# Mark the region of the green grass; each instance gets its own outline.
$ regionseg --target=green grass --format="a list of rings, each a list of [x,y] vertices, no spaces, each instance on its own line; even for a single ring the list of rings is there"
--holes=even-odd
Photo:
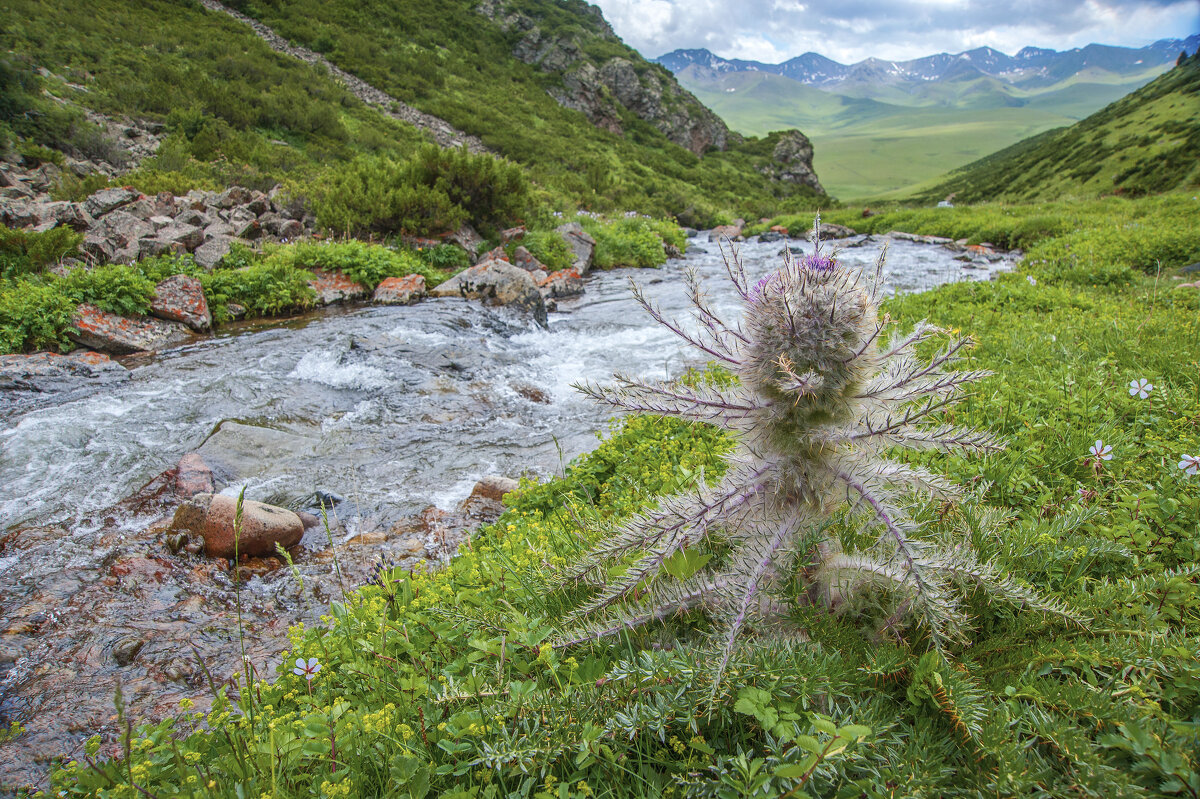
[[[171,721],[139,731],[125,747],[125,759],[57,771],[52,790],[67,796],[272,796],[611,797],[837,795],[979,796],[1192,795],[1200,788],[1197,729],[1200,724],[1200,577],[1200,481],[1176,467],[1181,454],[1200,452],[1200,295],[1131,270],[1126,280],[1095,285],[1055,279],[1048,270],[1035,286],[1018,274],[994,282],[957,284],[889,301],[886,310],[903,328],[924,317],[977,338],[969,366],[995,371],[946,421],[989,428],[1006,439],[1008,450],[978,461],[927,453],[921,462],[979,490],[1012,520],[981,536],[977,500],[924,508],[919,517],[935,531],[959,530],[1003,572],[1044,589],[1093,619],[1082,631],[970,600],[977,624],[972,643],[943,660],[916,646],[876,637],[848,617],[830,619],[796,611],[812,642],[789,649],[762,643],[738,651],[725,683],[715,688],[697,633],[706,622],[696,613],[612,642],[556,651],[543,645],[575,597],[548,586],[549,575],[589,546],[578,519],[615,521],[720,470],[729,442],[711,428],[637,416],[616,427],[598,449],[572,464],[563,478],[522,487],[498,522],[483,529],[448,567],[434,574],[396,575],[335,602],[320,628],[295,628],[280,676],[181,724],[207,726],[181,738]],[[1065,232],[1030,232],[1031,211],[994,207],[951,221],[1034,247],[1051,247]],[[317,658],[323,667],[311,684],[289,672],[295,657]],[[1087,449],[1098,438],[1114,446],[1114,458],[1094,467]],[[1127,385],[1140,377],[1155,384],[1148,400],[1129,396]],[[209,664],[215,674],[240,673],[239,663]],[[1146,200],[1143,219],[1171,212]]]
[[[1112,193],[1143,195],[1178,189],[1187,190],[1200,186],[1200,123],[1196,114],[1200,103],[1200,57],[1194,56],[1135,92],[1064,130],[1049,132],[1021,142],[961,168],[931,188],[915,193],[914,199],[930,200],[954,191],[962,202],[977,202],[989,200],[1025,201],[1066,197],[1086,197]]]

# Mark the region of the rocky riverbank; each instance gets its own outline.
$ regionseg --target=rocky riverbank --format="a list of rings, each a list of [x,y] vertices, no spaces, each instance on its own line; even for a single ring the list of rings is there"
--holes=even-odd
[[[67,227],[83,235],[80,251],[50,267],[59,277],[109,264],[135,265],[141,259],[166,255],[187,257],[204,270],[220,269],[235,245],[257,248],[316,238],[315,219],[298,203],[288,201],[277,189],[265,193],[235,186],[222,192],[192,191],[180,197],[167,192],[150,197],[126,187],[105,188],[78,202],[54,201],[47,192],[58,176],[54,164],[43,164],[32,170],[8,161],[0,166],[0,221],[9,228],[41,233]],[[572,266],[550,271],[520,243],[526,232],[524,227],[503,231],[501,247],[480,254],[483,239],[468,225],[440,240],[413,239],[413,247],[434,247],[443,243],[462,248],[471,267],[438,286],[428,286],[420,273],[387,278],[370,288],[337,271],[315,268],[309,284],[316,307],[361,302],[408,305],[427,297],[464,297],[495,305],[515,305],[543,324],[557,300],[582,294],[597,242],[573,221],[556,229],[571,251]],[[178,273],[158,282],[146,315],[133,317],[107,311],[87,301],[79,304],[66,336],[84,350],[63,358],[51,353],[0,356],[0,389],[35,392],[60,389],[74,377],[102,375],[112,379],[121,367],[107,358],[149,353],[194,342],[213,332],[213,314],[200,279]],[[235,321],[246,312],[244,308],[231,301],[226,308]]]

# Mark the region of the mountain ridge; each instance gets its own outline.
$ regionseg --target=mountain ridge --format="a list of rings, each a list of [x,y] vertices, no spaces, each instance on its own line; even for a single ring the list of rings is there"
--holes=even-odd
[[[1064,51],[1026,46],[1012,56],[987,46],[955,53],[939,53],[910,60],[890,60],[871,57],[846,65],[814,52],[808,52],[777,64],[738,59],[724,59],[705,49],[678,49],[649,60],[678,73],[691,66],[699,66],[719,74],[743,71],[766,72],[783,76],[819,88],[834,88],[870,77],[880,77],[893,82],[942,80],[986,76],[998,78],[1018,88],[1033,88],[1058,82],[1089,67],[1125,75],[1140,73],[1156,66],[1169,66],[1182,51],[1193,53],[1200,47],[1200,32],[1183,39],[1162,39],[1139,49],[1094,43]]]

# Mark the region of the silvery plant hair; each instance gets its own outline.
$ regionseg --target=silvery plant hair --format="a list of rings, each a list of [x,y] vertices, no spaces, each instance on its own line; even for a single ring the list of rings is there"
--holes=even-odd
[[[727,272],[745,310],[740,324],[728,324],[713,311],[694,272],[686,277],[696,324],[686,327],[667,317],[634,285],[635,298],[652,317],[738,378],[731,388],[677,381],[648,381],[617,373],[611,385],[581,384],[579,388],[597,401],[624,412],[656,414],[719,425],[737,442],[719,482],[660,499],[655,509],[641,513],[604,532],[592,551],[563,574],[563,585],[590,585],[588,597],[573,613],[558,643],[566,645],[601,638],[701,607],[713,621],[721,651],[717,672],[722,673],[740,634],[749,627],[781,633],[789,607],[800,601],[837,614],[864,598],[884,607],[889,630],[922,629],[936,648],[963,641],[970,622],[961,602],[969,589],[981,587],[991,596],[1056,614],[1069,612],[977,559],[965,541],[948,544],[918,537],[919,527],[906,509],[917,496],[956,501],[961,490],[942,476],[894,458],[902,448],[987,453],[1003,446],[992,434],[940,422],[941,412],[960,401],[966,386],[991,374],[983,370],[954,370],[971,341],[953,338],[927,360],[918,356],[917,346],[946,333],[923,321],[907,332],[894,332],[878,310],[879,279],[886,253],[881,253],[872,275],[844,268],[821,250],[818,216],[813,235],[814,253],[794,259],[786,249],[780,269],[751,284],[736,254],[726,258]],[[717,541],[723,544],[720,563],[679,581],[664,574],[664,564],[676,553]],[[848,552],[829,531],[829,518],[843,512],[868,543]],[[798,578],[801,590],[784,589]]]

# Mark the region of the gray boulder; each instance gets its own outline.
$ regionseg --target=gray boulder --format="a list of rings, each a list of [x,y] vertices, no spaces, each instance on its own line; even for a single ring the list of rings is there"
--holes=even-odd
[[[171,253],[178,254],[182,254],[186,252],[186,248],[181,244],[177,244],[161,239],[153,237],[144,237],[138,241],[139,258],[145,258],[163,255]]]
[[[596,242],[576,221],[559,226],[556,230],[571,248],[574,254],[574,267],[581,276],[588,274],[593,266]]]
[[[43,220],[41,206],[22,200],[5,200],[0,202],[0,223],[11,228],[22,228],[28,226],[40,224]]]
[[[206,226],[212,222],[213,218],[202,211],[194,209],[187,209],[175,217],[175,222],[200,227]]]
[[[80,345],[99,351],[114,354],[126,354],[142,351],[157,351],[191,341],[193,336],[185,327],[177,323],[150,318],[134,319],[110,313],[86,303],[78,306],[72,328],[67,331],[67,336]]]
[[[141,238],[153,236],[155,231],[151,224],[121,210],[116,210],[108,213],[93,230],[99,234],[107,236],[117,248],[135,247]]]
[[[157,231],[155,238],[173,245],[179,245],[189,252],[200,246],[204,241],[204,230],[197,226],[177,221]]]
[[[527,271],[495,258],[483,261],[435,287],[430,293],[433,297],[459,297],[480,300],[492,305],[512,306],[530,313],[538,323],[544,326],[547,320],[545,302],[533,278]]]
[[[512,264],[529,272],[547,271],[544,266],[529,250],[522,246],[517,246],[514,251],[512,260]]]
[[[316,292],[316,304],[321,306],[359,300],[365,298],[368,292],[364,286],[341,273],[337,272],[313,269],[314,279],[307,283]]]
[[[128,370],[101,353],[86,351],[76,351],[67,355],[45,352],[22,355],[0,355],[0,390],[23,391],[43,393],[73,389],[85,382],[110,382],[129,378]]]
[[[806,186],[821,194],[825,193],[812,166],[813,148],[810,140],[798,130],[788,130],[780,133],[779,141],[773,151],[771,164],[762,168],[762,172],[771,178],[780,182]]]
[[[165,279],[156,286],[156,291],[150,311],[153,316],[170,321],[180,322],[197,331],[204,331],[210,329],[212,325],[211,313],[200,281],[195,278],[180,274]]]
[[[117,249],[106,236],[96,232],[89,232],[85,236],[80,249],[93,261],[97,263],[109,263]]]
[[[83,204],[71,202],[52,202],[43,207],[43,218],[50,217],[59,225],[70,227],[77,231],[87,230],[94,225],[95,221],[87,211]]]
[[[253,194],[250,190],[240,186],[232,186],[219,194],[211,200],[210,204],[218,208],[230,208],[251,202],[254,198]]]
[[[230,236],[218,235],[209,239],[195,249],[193,255],[195,262],[203,268],[211,270],[221,261],[230,250],[233,240]]]
[[[456,244],[465,250],[470,257],[473,263],[477,257],[480,245],[484,243],[484,239],[478,233],[474,228],[469,225],[464,225],[447,238],[447,243]]]
[[[94,217],[102,216],[122,206],[137,200],[140,195],[132,190],[118,187],[100,190],[92,195],[84,201],[84,206],[88,213]]]
[[[574,268],[553,272],[538,281],[539,288],[545,298],[550,299],[556,299],[581,295],[584,293],[584,282],[578,271]]]
[[[427,295],[425,280],[423,276],[418,274],[413,274],[403,277],[389,277],[379,283],[373,295],[373,302],[380,304],[409,305]]]

